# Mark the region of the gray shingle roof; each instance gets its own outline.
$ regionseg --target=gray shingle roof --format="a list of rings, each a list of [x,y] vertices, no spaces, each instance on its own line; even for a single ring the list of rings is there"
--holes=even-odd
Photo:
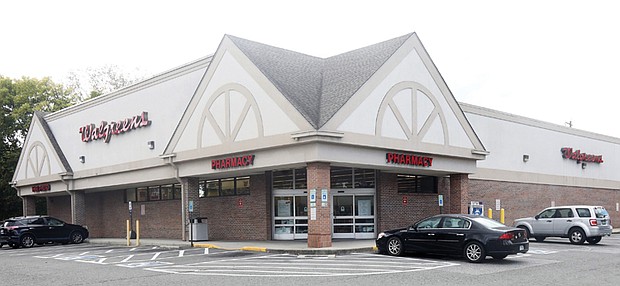
[[[353,95],[393,54],[412,34],[408,34],[403,36],[362,48],[324,59],[243,39],[228,35],[232,41],[278,89],[304,117],[317,129],[324,125]]]

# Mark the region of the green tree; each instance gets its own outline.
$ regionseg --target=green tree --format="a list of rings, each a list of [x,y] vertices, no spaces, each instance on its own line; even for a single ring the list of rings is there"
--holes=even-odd
[[[47,77],[40,79],[25,77],[18,79],[11,79],[0,75],[0,102],[3,113],[0,122],[0,136],[2,136],[0,162],[0,219],[21,214],[21,200],[17,196],[15,191],[10,185],[33,115],[35,111],[53,112],[77,103],[79,99],[73,90],[55,83]]]
[[[122,88],[130,85],[143,79],[144,76],[137,75],[124,72],[116,65],[105,65],[107,66],[95,67],[90,67],[85,70],[71,71],[67,78],[67,87],[73,89],[76,95],[77,95],[83,100],[94,98],[99,96]]]

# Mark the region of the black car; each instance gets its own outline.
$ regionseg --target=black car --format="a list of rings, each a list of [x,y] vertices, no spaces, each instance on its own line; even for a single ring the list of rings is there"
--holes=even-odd
[[[5,241],[10,246],[17,249],[21,246],[27,248],[34,246],[35,244],[43,244],[53,242],[59,242],[64,244],[71,243],[82,243],[89,235],[88,229],[82,226],[73,224],[66,223],[61,220],[48,216],[28,216],[24,217],[17,217],[6,219],[0,228],[0,241]]]
[[[380,252],[396,256],[408,252],[430,253],[462,256],[471,262],[481,262],[488,256],[498,259],[502,259],[512,254],[525,253],[529,250],[529,242],[526,231],[518,228],[510,227],[488,218],[482,216],[457,214],[447,214],[428,217],[407,228],[396,229],[380,233],[376,241],[376,245]]]

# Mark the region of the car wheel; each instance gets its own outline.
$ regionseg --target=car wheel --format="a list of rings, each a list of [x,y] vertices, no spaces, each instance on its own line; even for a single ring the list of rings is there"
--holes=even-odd
[[[464,251],[464,255],[466,259],[470,262],[478,263],[483,261],[484,260],[486,256],[485,251],[483,247],[480,243],[476,242],[470,242],[465,246]]]
[[[596,244],[601,241],[602,237],[600,236],[597,236],[593,237],[589,237],[586,239],[589,244]]]
[[[71,233],[70,238],[71,243],[77,244],[82,243],[84,239],[82,233],[78,231],[74,231],[76,232]]]
[[[33,236],[29,234],[25,234],[27,235],[22,236],[20,240],[20,243],[22,247],[26,248],[30,248],[34,246],[35,242],[35,240]]]
[[[544,241],[546,237],[542,236],[537,236],[535,237],[534,237],[537,242],[542,242]]]
[[[572,244],[583,244],[585,241],[585,233],[579,228],[574,228],[569,231],[569,239]]]
[[[387,252],[389,255],[396,256],[400,256],[403,252],[403,246],[402,242],[399,238],[395,237],[391,237],[387,242]]]

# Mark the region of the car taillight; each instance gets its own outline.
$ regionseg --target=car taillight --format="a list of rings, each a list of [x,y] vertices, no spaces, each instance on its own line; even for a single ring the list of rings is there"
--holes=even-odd
[[[590,219],[589,221],[591,226],[597,226],[598,224],[597,220],[595,219]]]
[[[514,234],[512,232],[508,232],[503,234],[498,238],[501,240],[510,240],[514,238]]]

